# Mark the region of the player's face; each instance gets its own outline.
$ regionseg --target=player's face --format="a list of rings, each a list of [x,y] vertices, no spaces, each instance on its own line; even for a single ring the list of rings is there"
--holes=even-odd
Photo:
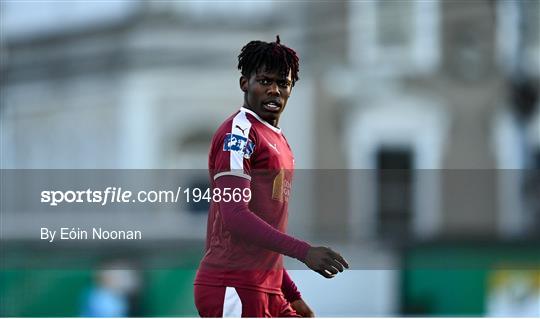
[[[290,70],[286,78],[276,72],[268,72],[263,70],[253,74],[248,78],[241,76],[240,81],[241,89],[245,92],[244,101],[244,107],[252,110],[260,117],[271,124],[277,126],[281,114],[285,108],[288,99],[291,93],[292,87],[292,79]]]

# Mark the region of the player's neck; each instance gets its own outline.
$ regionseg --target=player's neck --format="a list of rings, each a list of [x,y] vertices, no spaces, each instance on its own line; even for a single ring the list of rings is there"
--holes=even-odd
[[[278,119],[270,120],[264,119],[264,117],[256,110],[252,108],[247,104],[244,104],[243,107],[244,108],[249,110],[254,113],[263,121],[279,129],[278,125],[279,121],[279,117]]]

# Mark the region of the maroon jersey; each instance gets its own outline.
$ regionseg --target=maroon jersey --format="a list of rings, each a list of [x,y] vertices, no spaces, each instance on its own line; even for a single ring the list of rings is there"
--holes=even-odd
[[[251,181],[251,199],[248,204],[249,210],[278,231],[285,233],[288,219],[288,203],[293,175],[294,159],[290,146],[280,130],[261,119],[255,112],[242,107],[238,112],[227,119],[218,129],[213,138],[209,156],[209,168],[212,187],[216,188],[216,180],[229,175],[241,177]],[[194,284],[214,286],[225,286],[254,289],[270,293],[281,293],[283,270],[282,254],[256,245],[253,241],[234,234],[224,225],[219,203],[212,202],[209,210],[205,256],[202,260]]]

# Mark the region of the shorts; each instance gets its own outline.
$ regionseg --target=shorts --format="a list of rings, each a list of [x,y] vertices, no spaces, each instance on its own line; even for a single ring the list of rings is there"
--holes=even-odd
[[[194,285],[194,293],[195,305],[201,317],[300,317],[291,306],[289,302],[280,294],[274,294],[243,288]]]

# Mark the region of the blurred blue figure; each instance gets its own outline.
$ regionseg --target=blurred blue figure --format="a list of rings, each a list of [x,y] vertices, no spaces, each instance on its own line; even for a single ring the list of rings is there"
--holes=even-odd
[[[127,297],[106,287],[101,287],[97,286],[90,289],[85,296],[81,314],[82,317],[126,317],[128,314],[128,301]]]
[[[100,269],[96,275],[96,282],[83,296],[80,315],[83,317],[126,317],[131,315],[130,302],[130,296],[137,290],[138,284],[138,279],[134,270],[124,269],[129,267],[120,267],[117,263]]]

